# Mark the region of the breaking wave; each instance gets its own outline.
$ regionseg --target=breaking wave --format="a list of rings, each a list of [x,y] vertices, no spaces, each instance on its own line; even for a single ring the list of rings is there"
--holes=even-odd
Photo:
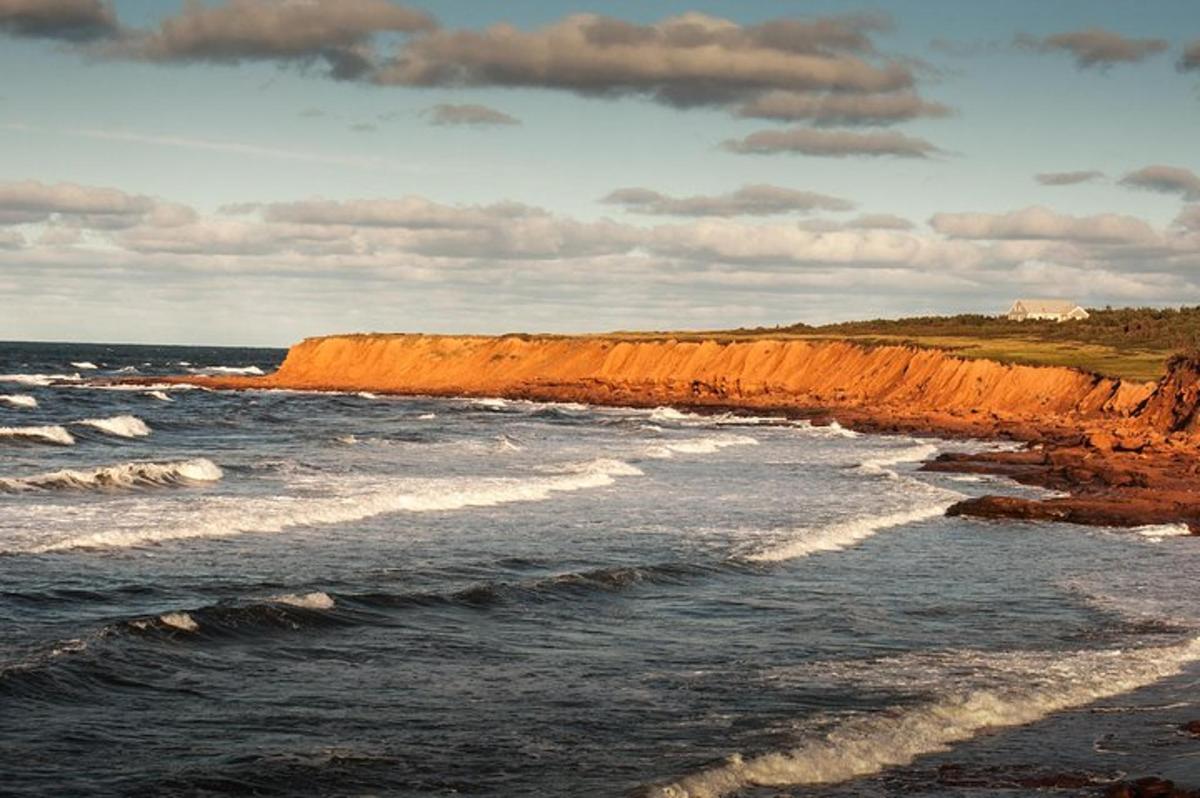
[[[717,435],[698,438],[664,442],[648,447],[645,451],[646,456],[659,459],[667,459],[673,457],[675,453],[684,454],[711,454],[727,447],[749,445],[758,445],[759,441],[752,437],[741,435]]]
[[[174,525],[114,529],[20,549],[20,553],[45,553],[84,549],[110,549],[149,545],[178,540],[228,537],[246,533],[271,533],[294,527],[339,524],[385,514],[403,512],[431,512],[545,500],[556,494],[612,485],[617,477],[641,475],[641,470],[620,460],[599,459],[588,462],[561,466],[555,475],[530,478],[457,478],[350,483],[342,495],[296,499],[285,504],[269,500],[245,500],[190,513],[187,520]]]
[[[41,443],[49,443],[59,445],[71,445],[75,443],[75,439],[66,428],[58,425],[48,425],[44,426],[10,427],[0,427],[0,440],[7,439],[23,440]]]
[[[75,383],[80,382],[82,378],[77,373],[72,375],[56,374],[10,374],[0,375],[0,382],[14,383],[33,386],[44,387],[63,382],[70,382]]]
[[[1141,536],[1156,541],[1171,537],[1189,536],[1193,534],[1187,524],[1181,523],[1175,523],[1173,524],[1145,525],[1133,528],[1132,531]]]
[[[86,490],[181,485],[218,481],[224,475],[219,467],[208,459],[198,458],[184,461],[162,463],[146,462],[133,462],[101,467],[89,471],[68,469],[28,477],[14,478],[0,478],[0,492],[20,492],[44,490]]]
[[[162,390],[150,390],[152,391],[147,391],[145,395],[151,398],[166,402],[171,402],[175,401]]]
[[[82,370],[94,370],[99,368],[96,364],[89,361],[83,361],[75,362],[73,361],[69,363],[74,368]]]
[[[938,491],[940,498],[906,509],[882,514],[859,517],[822,526],[800,530],[794,539],[745,556],[746,560],[754,562],[780,562],[807,557],[816,553],[846,549],[874,535],[880,531],[942,516],[949,507],[963,496],[950,491]]]
[[[266,374],[260,367],[252,365],[247,366],[224,366],[190,367],[186,369],[191,373],[201,375],[247,375],[258,376]]]
[[[1126,693],[1179,673],[1185,665],[1200,659],[1200,637],[1172,646],[1074,653],[1049,660],[1043,667],[1007,684],[974,689],[939,690],[941,697],[924,705],[894,711],[877,713],[847,720],[827,733],[788,750],[746,758],[735,753],[722,764],[687,775],[672,782],[647,786],[638,794],[646,798],[717,798],[753,787],[783,788],[797,785],[836,783],[906,765],[919,756],[948,750],[953,744],[969,740],[989,728],[1028,725],[1056,712]]]
[[[5,395],[0,395],[0,402],[14,407],[23,408],[36,408],[38,405],[37,399],[31,395],[19,394],[9,394]]]
[[[122,415],[109,418],[80,420],[72,423],[79,425],[92,427],[105,433],[119,437],[130,438],[148,436],[151,432],[150,428],[143,420],[131,415]]]
[[[934,444],[924,443],[905,448],[862,461],[858,467],[861,472],[873,474],[884,474],[893,477],[898,475],[887,467],[905,463],[918,462],[924,461],[938,452],[938,448]]]

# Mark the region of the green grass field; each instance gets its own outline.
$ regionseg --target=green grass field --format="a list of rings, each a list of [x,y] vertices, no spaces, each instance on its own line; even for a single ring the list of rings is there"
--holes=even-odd
[[[1200,347],[1200,306],[1180,309],[1122,308],[1089,309],[1090,319],[1066,322],[1038,321],[1013,322],[1005,318],[978,315],[934,316],[848,322],[817,326],[802,324],[769,328],[746,328],[730,330],[682,333],[621,333],[622,337],[691,339],[750,340],[758,338],[789,338],[819,340],[846,340],[872,344],[903,344],[947,350],[963,357],[988,359],[1009,363],[1074,367],[1103,375],[1138,381],[1154,381],[1164,374],[1167,359],[1179,352],[1195,353]]]

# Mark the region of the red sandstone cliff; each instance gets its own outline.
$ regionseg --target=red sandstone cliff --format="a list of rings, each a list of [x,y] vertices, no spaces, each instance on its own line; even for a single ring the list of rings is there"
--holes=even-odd
[[[1034,448],[1019,452],[944,457],[927,468],[989,472],[1071,492],[1070,497],[1040,501],[990,497],[966,501],[951,509],[954,513],[1123,525],[1182,521],[1200,531],[1200,361],[1178,356],[1160,383],[1129,383],[1063,367],[1033,367],[959,358],[942,351],[903,346],[867,346],[845,342],[785,339],[723,342],[594,337],[351,335],[308,339],[293,347],[276,373],[262,377],[187,377],[178,380],[222,388],[285,388],[406,394],[488,396],[647,406],[664,404],[768,409],[803,415],[833,414],[859,428],[984,436],[1002,435],[1030,442]]]

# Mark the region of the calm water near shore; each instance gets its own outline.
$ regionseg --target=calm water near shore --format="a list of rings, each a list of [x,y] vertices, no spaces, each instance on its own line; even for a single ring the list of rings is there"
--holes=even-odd
[[[866,435],[772,418],[505,401],[282,392],[219,393],[176,386],[98,386],[95,378],[131,374],[267,372],[282,361],[282,350],[0,344],[0,795],[462,795],[529,796],[714,795],[1032,795],[1025,777],[1073,772],[1097,780],[1155,772],[1200,785],[1200,744],[1175,728],[1196,717],[1200,653],[1200,545],[1170,526],[1127,531],[944,518],[942,510],[962,496],[1030,491],[992,478],[917,472],[918,463],[934,454],[994,444]]]

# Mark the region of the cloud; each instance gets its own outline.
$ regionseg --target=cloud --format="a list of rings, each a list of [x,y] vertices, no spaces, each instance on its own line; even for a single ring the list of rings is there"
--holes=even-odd
[[[600,200],[604,203],[622,205],[627,211],[656,215],[725,217],[743,215],[763,216],[795,212],[809,212],[817,210],[842,211],[853,209],[854,204],[844,199],[808,191],[802,191],[769,185],[758,184],[745,186],[731,193],[713,196],[670,197],[649,189],[633,187],[616,190]]]
[[[1096,181],[1104,177],[1104,173],[1096,170],[1074,171],[1042,173],[1035,175],[1035,180],[1040,184],[1046,186],[1064,186]]]
[[[117,21],[110,4],[99,0],[0,0],[0,32],[19,37],[54,39],[78,42],[91,40],[111,35],[117,31]]]
[[[1200,204],[1185,206],[1173,222],[1175,226],[1194,232],[1200,233]]]
[[[503,112],[482,105],[472,104],[438,104],[428,109],[424,112],[429,116],[431,124],[443,126],[470,126],[479,127],[503,125],[521,125],[520,120]]]
[[[1156,38],[1137,39],[1125,37],[1117,33],[1094,27],[1078,31],[1062,33],[1046,37],[1035,37],[1028,34],[1018,34],[1015,41],[1018,47],[1041,53],[1057,51],[1067,52],[1073,56],[1079,68],[1106,68],[1118,63],[1132,63],[1139,62],[1152,55],[1166,51],[1168,44],[1167,40]]]
[[[436,24],[426,13],[383,0],[228,0],[221,6],[187,3],[179,14],[164,19],[156,30],[131,32],[97,50],[110,57],[161,62],[200,62],[237,64],[242,61],[267,60],[302,63],[325,62],[330,76],[336,79],[359,79],[373,70],[375,57],[371,42],[376,33],[409,32],[431,30]]]
[[[130,194],[116,189],[64,183],[49,185],[34,181],[0,182],[0,225],[10,226],[50,222],[99,230],[116,230],[141,225],[162,228],[179,226],[194,220],[197,214],[189,207],[144,196]]]
[[[929,222],[935,231],[952,238],[986,240],[1052,240],[1074,242],[1109,243],[1142,243],[1154,240],[1157,235],[1145,221],[1133,217],[1114,214],[1104,214],[1082,217],[1060,214],[1042,207],[1031,207],[1004,214],[980,213],[940,213],[933,216]]]
[[[1180,71],[1185,71],[1200,70],[1200,40],[1196,40],[1186,46],[1177,65]]]
[[[687,13],[644,26],[594,14],[575,14],[529,32],[504,23],[481,30],[436,30],[408,39],[374,77],[379,84],[440,87],[485,86],[532,87],[563,90],[591,96],[642,96],[674,106],[718,106],[747,101],[766,91],[888,92],[911,87],[915,81],[911,69],[902,62],[877,58],[869,35],[887,26],[884,17],[861,15],[807,19],[778,19],[750,26],[699,13]]]
[[[1200,200],[1200,176],[1184,168],[1161,165],[1150,165],[1125,175],[1119,182],[1127,187],[1163,193],[1180,194],[1186,200]]]
[[[515,220],[549,216],[547,211],[518,203],[507,202],[488,205],[456,206],[437,203],[422,197],[409,196],[398,199],[351,200],[339,201],[316,199],[282,203],[274,203],[264,206],[264,217],[267,221],[309,225],[343,225],[359,227],[388,227],[412,229],[467,229],[513,222]]]
[[[820,126],[860,126],[889,125],[921,117],[946,117],[952,112],[946,105],[924,100],[911,90],[886,93],[861,94],[794,92],[777,90],[764,93],[738,107],[737,116],[792,121],[808,120]]]
[[[860,216],[845,223],[845,228],[856,229],[912,230],[915,226],[912,222],[905,218],[889,214],[868,214]]]
[[[942,152],[929,141],[892,131],[865,133],[845,131],[826,131],[803,128],[784,130],[766,130],[753,133],[741,139],[733,139],[723,142],[722,147],[731,152],[746,154],[794,153],[827,157],[878,157],[882,156],[923,158]]]

